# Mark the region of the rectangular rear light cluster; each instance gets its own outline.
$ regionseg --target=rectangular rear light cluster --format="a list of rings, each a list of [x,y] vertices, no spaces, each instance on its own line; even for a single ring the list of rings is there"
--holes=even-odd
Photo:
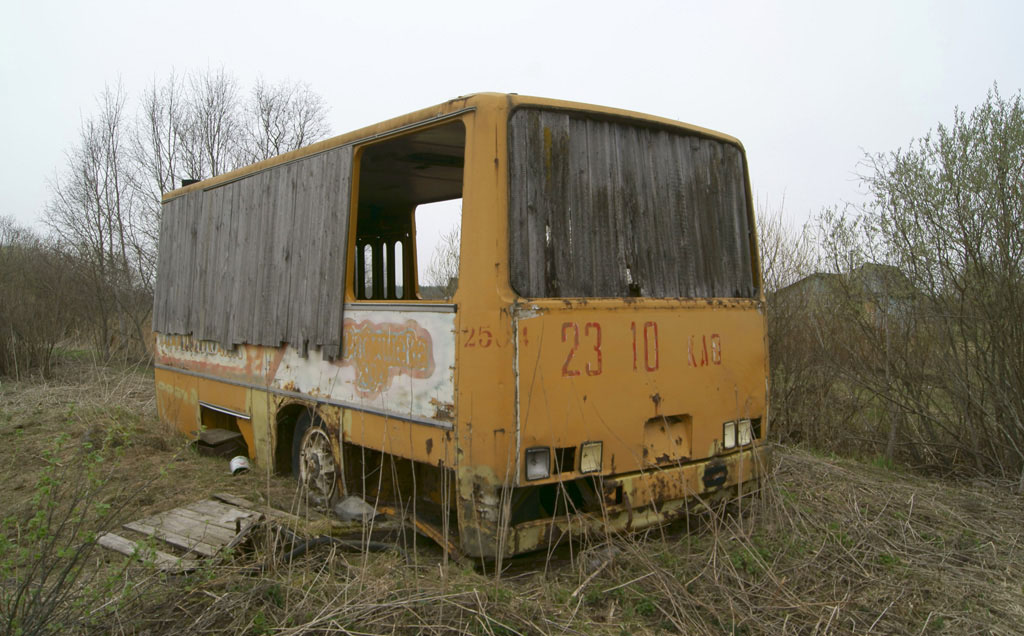
[[[525,475],[527,481],[532,481],[549,478],[552,472],[551,461],[551,449],[547,447],[533,447],[526,450],[525,455]],[[579,449],[579,462],[578,473],[587,474],[599,472],[603,464],[603,443],[599,441],[583,442]],[[567,449],[558,450],[555,472],[569,472],[576,468],[575,466],[562,465],[568,463],[575,454],[575,448]]]
[[[751,444],[754,439],[758,436],[758,432],[754,432],[754,426],[749,418],[740,420],[723,422],[723,430],[722,439],[724,449],[729,450]]]
[[[547,447],[534,447],[526,450],[525,457],[525,469],[526,479],[529,481],[544,479],[550,476],[550,449]]]
[[[581,445],[580,456],[580,463],[579,472],[583,474],[587,474],[600,471],[602,467],[602,462],[603,444],[599,441],[593,442],[586,442]]]

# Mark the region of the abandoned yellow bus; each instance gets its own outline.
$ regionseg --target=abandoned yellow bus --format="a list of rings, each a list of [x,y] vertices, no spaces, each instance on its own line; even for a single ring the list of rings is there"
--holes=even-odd
[[[732,496],[753,484],[764,470],[767,421],[764,303],[745,153],[737,139],[676,121],[617,109],[510,94],[474,94],[327,140],[169,193],[163,200],[154,313],[158,407],[161,419],[192,435],[210,427],[240,432],[250,459],[267,470],[293,474],[323,501],[355,494],[380,507],[406,512],[419,529],[471,557],[490,559],[536,550],[570,533],[637,530],[681,516],[698,502]],[[461,204],[455,268],[444,284],[428,284],[424,276],[426,212],[445,200]]]

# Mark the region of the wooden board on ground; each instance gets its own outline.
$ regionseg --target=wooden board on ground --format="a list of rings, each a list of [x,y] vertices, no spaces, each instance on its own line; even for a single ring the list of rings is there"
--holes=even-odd
[[[178,557],[146,546],[112,533],[105,533],[98,538],[99,545],[128,556],[134,556],[138,554],[143,561],[152,560],[158,569],[165,572],[184,573],[194,571],[198,566],[198,562],[194,559]]]
[[[254,511],[250,502],[237,498],[248,505],[234,505],[210,499],[201,500],[181,507],[124,524],[124,528],[159,540],[186,552],[186,558],[180,558],[142,545],[110,532],[100,537],[99,543],[104,547],[131,556],[141,550],[145,558],[153,558],[160,569],[168,571],[194,571],[197,562],[194,556],[214,557],[226,549],[236,546],[262,517],[261,513]]]
[[[254,510],[258,509],[268,517],[280,521],[295,524],[302,524],[310,522],[309,518],[304,519],[296,515],[264,505],[257,504],[244,498],[226,493],[216,493],[211,496],[215,499],[239,508]],[[319,514],[314,516],[322,518]]]
[[[251,519],[259,515],[254,510],[247,508],[240,508],[236,506],[222,503],[208,498],[176,509],[177,513],[181,515],[191,517],[230,531],[234,534],[240,527],[237,520]]]
[[[131,522],[124,524],[124,528],[155,537],[184,550],[197,553],[204,556],[215,556],[219,551],[219,547],[214,544],[207,543],[197,538],[166,529],[162,527],[140,522]]]
[[[300,516],[264,505],[255,503],[241,497],[225,493],[216,493],[211,496],[222,502],[238,507],[257,510],[269,519],[282,524],[294,531],[307,535],[328,534],[356,530],[361,526],[358,522],[342,522],[332,516],[327,516],[311,509],[307,509],[304,516]]]

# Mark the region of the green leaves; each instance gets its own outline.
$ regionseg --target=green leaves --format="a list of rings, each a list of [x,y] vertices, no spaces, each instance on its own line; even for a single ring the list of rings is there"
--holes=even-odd
[[[816,439],[834,449],[850,438],[858,453],[929,470],[1017,479],[1024,490],[1024,320],[1024,154],[1024,100],[1020,93],[1004,99],[994,85],[980,105],[970,111],[954,110],[952,119],[898,150],[866,156],[867,173],[860,178],[872,197],[865,208],[830,208],[818,215],[819,241],[826,273],[819,275],[818,285],[804,285],[808,299],[789,299],[806,313],[785,326],[800,334],[808,330],[792,325],[803,319],[816,329],[813,355],[798,356],[778,345],[790,343],[775,337],[771,359],[805,361],[815,376],[832,378],[828,393],[820,391],[819,408],[831,411],[827,423],[846,422]],[[773,384],[792,389],[777,405],[799,404],[806,385],[790,384],[775,369],[795,369],[773,362]],[[806,432],[821,427],[797,424]],[[851,405],[844,416],[843,401]]]

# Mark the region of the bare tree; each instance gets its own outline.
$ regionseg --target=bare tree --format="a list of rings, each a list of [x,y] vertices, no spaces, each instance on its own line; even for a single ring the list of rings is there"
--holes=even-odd
[[[245,147],[245,157],[248,162],[260,161],[301,147],[324,138],[329,132],[326,118],[327,109],[323,98],[311,90],[306,83],[284,81],[273,86],[261,79],[256,82],[247,106],[247,135]]]
[[[128,99],[122,87],[107,88],[99,98],[99,114],[83,121],[78,144],[68,152],[66,167],[51,182],[52,195],[44,217],[80,282],[62,293],[79,296],[81,313],[89,317],[96,345],[101,354],[142,355],[148,338],[162,195],[178,187],[183,179],[202,179],[212,177],[251,161],[319,140],[327,134],[323,101],[304,84],[286,82],[276,86],[259,83],[250,102],[243,100],[238,81],[223,69],[169,76],[162,84],[155,81],[141,96],[137,118],[127,116]]]
[[[327,109],[322,97],[313,92],[307,84],[285,80],[275,86],[259,79],[247,100],[243,99],[236,79],[221,68],[217,71],[193,72],[181,77],[172,74],[162,85],[155,83],[143,93],[133,144],[133,153],[152,186],[151,193],[157,205],[162,194],[178,187],[182,179],[203,179],[319,141],[329,133],[326,117]]]
[[[217,175],[224,171],[317,141],[328,134],[324,101],[306,85],[287,81],[275,86],[260,81],[252,92],[250,101],[242,100],[237,80],[221,68],[216,71],[192,72],[182,76],[172,74],[160,85],[156,81],[142,94],[138,116],[131,137],[132,156],[142,182],[140,188],[148,204],[140,230],[146,236],[150,249],[144,254],[150,280],[155,266],[155,256],[161,200],[164,194],[180,186],[182,179],[199,180]]]
[[[137,170],[127,151],[128,125],[125,115],[127,97],[121,86],[112,89],[108,87],[99,98],[100,114],[83,122],[79,143],[68,155],[66,170],[51,183],[52,198],[44,213],[44,221],[54,232],[63,248],[76,257],[77,262],[88,265],[81,278],[92,305],[98,349],[106,356],[110,356],[114,329],[119,337],[118,345],[125,351],[141,352],[149,309],[145,299],[152,282],[152,237],[147,231],[146,206],[140,205]]]
[[[784,199],[775,206],[766,201],[759,205],[757,217],[757,227],[762,266],[762,276],[766,293],[770,294],[790,285],[814,272],[817,265],[817,257],[813,235],[808,227],[794,229],[787,224],[784,213]]]
[[[181,145],[183,169],[188,178],[201,179],[219,175],[243,164],[242,149],[244,133],[237,80],[223,69],[200,74],[194,73],[188,76],[189,95],[184,116],[175,134],[183,141]]]
[[[444,298],[451,298],[457,288],[459,273],[461,226],[455,225],[441,235],[439,241],[435,246],[429,265],[424,273],[423,278],[429,285],[439,288]]]
[[[158,206],[162,195],[178,187],[181,173],[182,140],[178,132],[187,129],[185,121],[188,97],[183,79],[172,73],[162,86],[155,82],[143,92],[140,105],[140,114],[133,138],[134,157],[150,183],[155,185],[151,192],[155,195],[154,204]]]
[[[773,432],[781,439],[821,444],[818,435],[821,428],[816,416],[832,393],[833,377],[821,368],[821,326],[814,318],[811,297],[816,280],[814,276],[819,267],[812,228],[805,226],[797,230],[786,223],[783,200],[775,206],[766,201],[759,204],[757,223],[763,282],[766,294],[766,325],[769,344],[771,424]]]

